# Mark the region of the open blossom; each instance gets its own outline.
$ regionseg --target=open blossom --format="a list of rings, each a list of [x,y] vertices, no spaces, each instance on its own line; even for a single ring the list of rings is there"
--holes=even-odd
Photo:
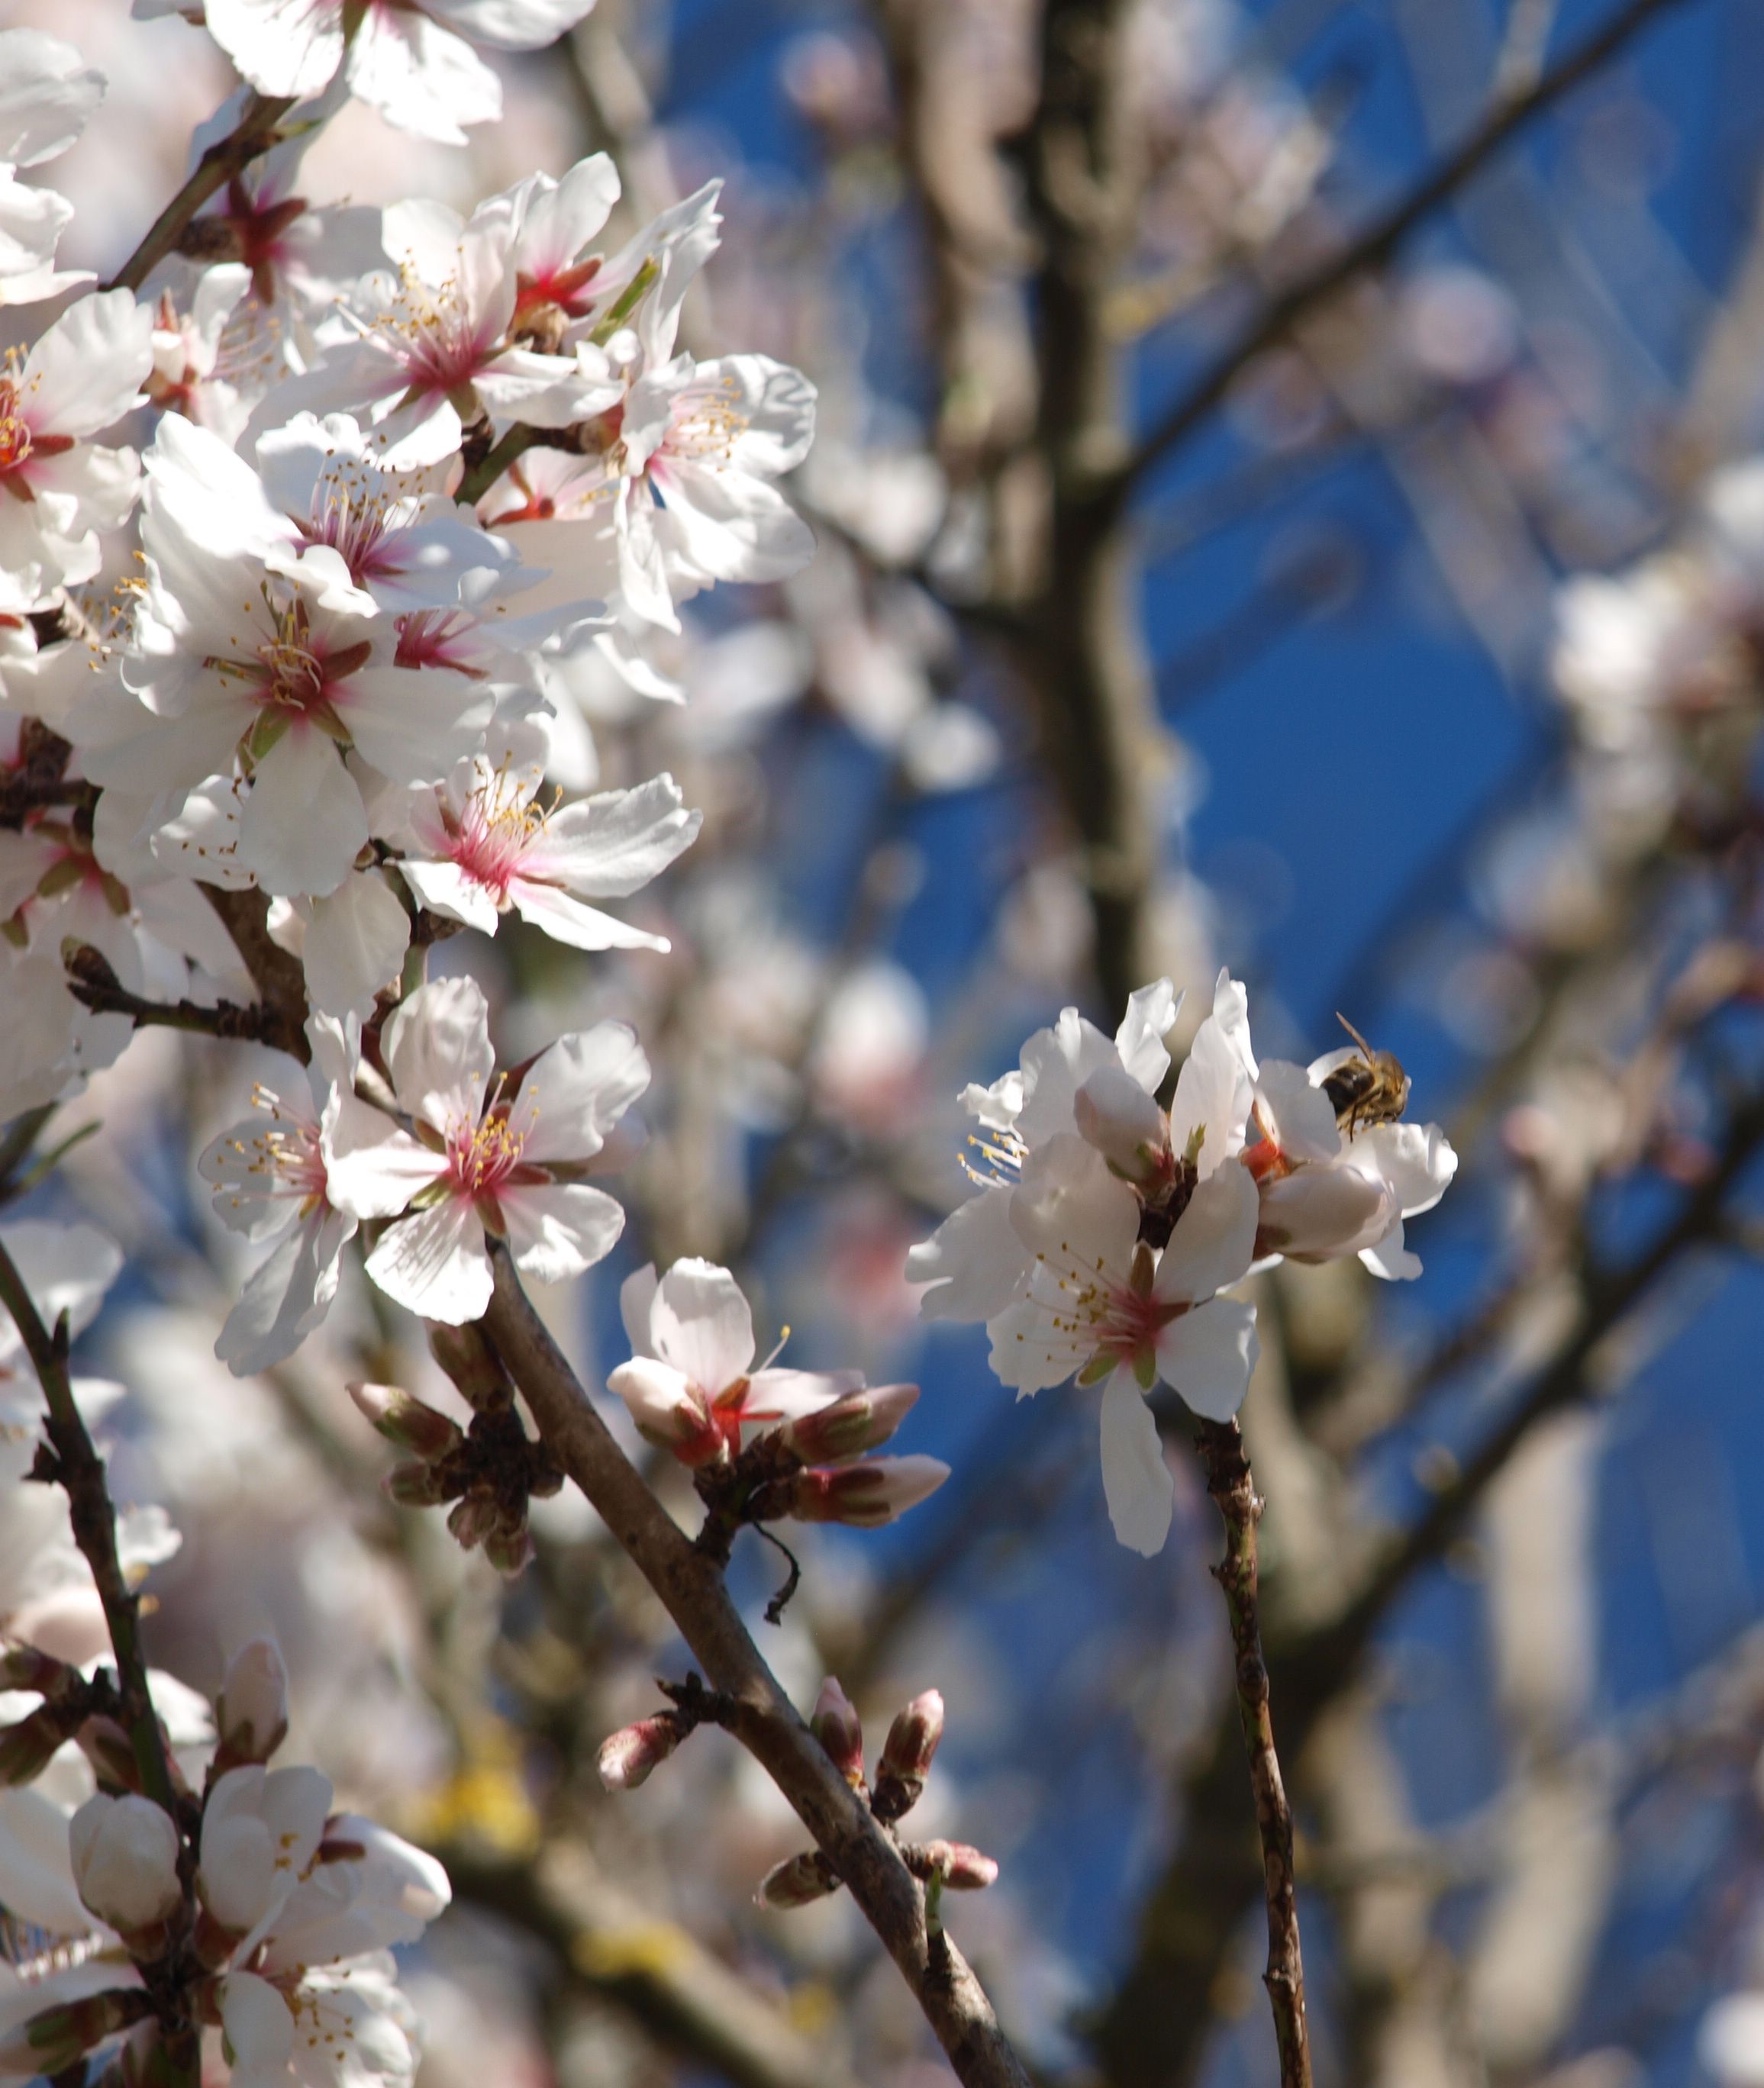
[[[1265,1061],[1257,1079],[1254,1119],[1260,1136],[1243,1156],[1261,1195],[1256,1255],[1313,1262],[1355,1255],[1372,1273],[1390,1279],[1413,1278],[1422,1272],[1419,1259],[1404,1245],[1404,1222],[1436,1205],[1455,1173],[1458,1157],[1438,1125],[1394,1121],[1356,1125],[1347,1111],[1341,1122],[1321,1083],[1358,1055],[1349,1050],[1327,1054],[1305,1069],[1286,1062]]]
[[[549,737],[537,726],[516,722],[492,733],[485,749],[458,764],[444,785],[412,793],[400,872],[422,905],[490,935],[510,909],[555,939],[577,948],[669,948],[666,939],[633,928],[589,901],[628,896],[657,876],[696,838],[702,815],[686,809],[673,778],[664,774],[633,789],[606,792],[572,804],[541,804]]]
[[[199,1172],[212,1186],[215,1210],[225,1224],[254,1243],[276,1240],[274,1251],[248,1280],[224,1324],[215,1352],[238,1376],[265,1370],[288,1358],[327,1312],[338,1288],[341,1253],[364,1216],[385,1216],[403,1206],[396,1194],[379,1208],[358,1183],[353,1209],[340,1211],[330,1197],[328,1170],[337,1142],[378,1134],[376,1114],[351,1092],[360,1050],[353,1037],[334,1018],[318,1015],[309,1025],[312,1098],[309,1107],[259,1085],[253,1096],[261,1116],[231,1127],[211,1143],[199,1160]]]
[[[386,212],[383,237],[398,271],[396,279],[370,276],[360,288],[364,310],[345,303],[330,330],[347,324],[355,338],[330,338],[316,366],[273,389],[261,403],[247,430],[247,439],[284,424],[298,410],[356,412],[387,439],[388,463],[409,466],[435,464],[459,451],[464,427],[481,415],[543,427],[563,427],[591,417],[617,403],[623,389],[600,347],[585,340],[563,354],[535,350],[513,332],[520,289],[511,220],[503,198],[481,204],[469,223],[439,203],[409,202]]]
[[[814,536],[773,481],[801,461],[813,436],[815,388],[800,372],[760,355],[734,355],[699,364],[683,354],[638,376],[606,423],[604,446],[580,456],[529,454],[485,503],[482,512],[501,528],[526,522],[540,525],[529,559],[589,573],[602,592],[620,598],[633,617],[671,632],[680,630],[676,605],[719,581],[769,582],[790,576],[809,560]]]
[[[409,1209],[383,1236],[367,1260],[367,1273],[387,1294],[422,1316],[456,1325],[482,1316],[493,1290],[487,1238],[504,1239],[518,1269],[549,1282],[580,1273],[608,1253],[623,1227],[622,1207],[583,1178],[629,1107],[649,1085],[649,1068],[632,1030],[614,1021],[561,1038],[524,1068],[512,1088],[507,1073],[495,1079],[486,1000],[473,980],[453,978],[417,989],[387,1024],[382,1049],[396,1105],[413,1123],[415,1136],[392,1125],[333,1160],[331,1191],[340,1206],[365,1217]]]
[[[890,1439],[918,1397],[913,1384],[866,1387],[859,1371],[815,1372],[754,1365],[756,1347],[748,1303],[730,1272],[700,1259],[678,1260],[659,1280],[652,1264],[632,1274],[621,1289],[621,1310],[635,1354],[607,1378],[644,1436],[693,1469],[726,1465],[741,1453],[748,1438],[775,1437],[787,1456],[769,1515],[869,1527],[889,1522],[936,1490],[949,1475],[946,1464],[924,1456],[874,1457],[865,1454]]]
[[[124,289],[81,297],[45,331],[28,353],[8,348],[0,374],[0,614],[28,614],[58,586],[88,580],[100,570],[99,532],[120,527],[135,503],[139,468],[133,450],[96,446],[88,439],[113,425],[140,401],[152,362],[152,314]]]
[[[826,1374],[754,1365],[756,1346],[748,1303],[730,1272],[700,1259],[678,1260],[659,1280],[652,1264],[628,1277],[620,1291],[621,1308],[634,1357],[610,1372],[608,1386],[624,1400],[641,1432],[691,1466],[725,1461],[741,1449],[743,1430],[758,1432],[820,1411],[863,1384],[861,1375],[850,1372]]]
[[[913,1248],[907,1260],[908,1280],[927,1284],[919,1307],[926,1319],[988,1320],[1007,1303],[1027,1273],[1030,1256],[1008,1215],[1020,1168],[1025,1158],[1051,1139],[1080,1129],[1079,1096],[1088,1087],[1087,1135],[1102,1147],[1134,1150],[1143,1142],[1158,1166],[1167,1164],[1170,1140],[1153,1097],[1171,1062],[1162,1040],[1174,1022],[1180,1001],[1167,978],[1136,991],[1112,1042],[1073,1007],[1064,1010],[1055,1024],[1034,1033],[1023,1046],[1019,1066],[987,1089],[971,1083],[961,1099],[978,1129],[971,1140],[990,1171],[974,1174],[980,1192],[959,1206],[929,1239]]]
[[[1241,1166],[1227,1165],[1195,1187],[1161,1252],[1140,1238],[1141,1204],[1132,1188],[1111,1173],[1099,1153],[1073,1135],[1060,1135],[1028,1160],[1011,1208],[1011,1221],[1034,1259],[1021,1294],[988,1322],[993,1369],[1001,1380],[1025,1395],[1077,1376],[1081,1383],[1102,1383],[1102,1432],[1103,1477],[1112,1521],[1121,1542],[1148,1555],[1162,1547],[1171,1519],[1173,1487],[1144,1396],[1159,1380],[1171,1385],[1194,1411],[1215,1421],[1231,1418],[1242,1401],[1257,1354],[1253,1307],[1215,1294],[1248,1273],[1259,1209],[1254,1184]]]
[[[319,94],[341,70],[350,92],[399,127],[446,144],[465,143],[462,126],[494,121],[501,114],[501,83],[472,48],[473,42],[506,50],[532,50],[551,43],[591,10],[593,0],[426,0],[422,6],[371,6],[355,15],[353,36],[345,0],[318,0],[294,9],[277,0],[208,0],[204,15],[211,32],[245,78],[266,95],[302,96]]]
[[[102,688],[68,729],[80,743],[88,774],[137,798],[149,829],[178,815],[190,793],[215,777],[232,783],[238,800],[238,864],[271,892],[326,894],[337,888],[370,835],[361,782],[343,757],[353,751],[387,781],[405,785],[438,778],[474,745],[490,710],[490,694],[465,674],[400,665],[391,620],[328,607],[336,567],[289,554],[289,527],[268,508],[253,474],[217,482],[206,511],[191,502],[185,453],[219,451],[212,438],[169,416],[152,452],[143,535],[148,571],[122,673],[126,695],[106,705]]]
[[[72,205],[54,190],[16,179],[18,168],[38,166],[67,150],[78,139],[104,92],[104,79],[71,47],[32,28],[0,30],[0,306],[34,303],[92,281],[89,272],[56,270],[54,256],[59,237],[73,216]]]

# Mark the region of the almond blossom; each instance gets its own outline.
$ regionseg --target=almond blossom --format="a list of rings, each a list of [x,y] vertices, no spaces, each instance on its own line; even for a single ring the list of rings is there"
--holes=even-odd
[[[754,1363],[756,1347],[748,1303],[729,1271],[696,1258],[678,1260],[659,1279],[652,1264],[633,1273],[621,1287],[620,1307],[634,1356],[608,1375],[608,1386],[624,1401],[640,1434],[695,1470],[726,1467],[739,1457],[749,1439],[773,1438],[784,1460],[767,1474],[773,1491],[747,1510],[763,1521],[784,1514],[798,1520],[873,1527],[892,1521],[936,1490],[949,1475],[946,1464],[922,1455],[876,1457],[864,1454],[888,1440],[918,1397],[917,1386],[900,1384],[868,1388],[858,1371],[813,1372]]]
[[[341,71],[352,93],[400,128],[446,143],[465,143],[464,126],[495,121],[501,113],[501,83],[472,48],[473,42],[505,50],[532,50],[550,44],[589,11],[593,0],[423,0],[422,6],[369,7],[351,20],[343,0],[319,0],[293,10],[276,0],[209,0],[204,11],[208,29],[244,77],[266,95],[316,95]]]
[[[135,503],[139,469],[133,450],[97,446],[88,439],[109,427],[139,402],[152,365],[152,314],[124,289],[81,297],[45,331],[28,353],[8,348],[0,374],[0,614],[29,613],[58,587],[92,578],[102,558],[98,533],[121,526]]]
[[[1105,1492],[1120,1542],[1149,1556],[1163,1547],[1172,1514],[1173,1485],[1144,1396],[1159,1381],[1171,1385],[1194,1411],[1211,1420],[1229,1419],[1241,1402],[1258,1352],[1253,1307],[1217,1294],[1249,1271],[1259,1209],[1254,1184],[1241,1166],[1227,1165],[1194,1187],[1160,1252],[1141,1237],[1141,1200],[1094,1149],[1072,1134],[1060,1134],[1029,1157],[1010,1208],[1011,1222],[1033,1259],[1021,1294],[987,1323],[994,1372],[1023,1397],[1077,1376],[1080,1384],[1102,1384],[1102,1446]]]
[[[246,432],[247,440],[286,422],[298,411],[362,413],[387,439],[388,464],[412,466],[435,464],[459,451],[464,428],[482,417],[552,428],[587,420],[618,402],[623,390],[599,347],[584,340],[566,354],[540,352],[519,343],[512,332],[520,290],[511,219],[503,198],[482,203],[468,223],[440,203],[410,201],[386,212],[383,234],[397,276],[366,278],[357,302],[340,305],[317,366],[276,387],[259,405]]]
[[[311,1103],[309,1109],[259,1084],[252,1098],[261,1116],[233,1126],[213,1140],[198,1160],[199,1172],[212,1186],[214,1209],[224,1224],[255,1245],[274,1239],[276,1248],[248,1280],[221,1328],[215,1352],[238,1376],[266,1370],[286,1359],[324,1316],[337,1290],[341,1254],[363,1217],[384,1217],[403,1206],[396,1196],[379,1209],[358,1183],[353,1209],[340,1211],[330,1196],[328,1171],[333,1153],[355,1137],[375,1138],[379,1129],[375,1113],[351,1091],[360,1055],[358,1038],[334,1018],[319,1015],[310,1022]]]
[[[540,804],[550,738],[542,728],[516,720],[491,734],[485,749],[459,764],[444,785],[413,792],[402,835],[401,875],[423,905],[490,935],[511,909],[562,943],[587,951],[623,947],[667,950],[667,939],[632,927],[588,901],[630,895],[664,871],[696,838],[702,815],[686,809],[672,777],[662,775],[634,789],[606,792],[574,803]]]
[[[700,1259],[679,1260],[659,1279],[652,1264],[627,1277],[620,1291],[621,1311],[634,1355],[609,1374],[608,1385],[625,1401],[640,1431],[691,1466],[727,1460],[742,1448],[743,1431],[761,1431],[816,1413],[863,1385],[858,1372],[820,1373],[766,1366],[754,1369],[756,1346],[748,1302],[729,1272]]]
[[[416,1135],[392,1125],[332,1158],[329,1191],[340,1208],[365,1217],[409,1209],[384,1232],[366,1261],[366,1272],[388,1296],[426,1317],[455,1325],[482,1316],[492,1294],[489,1239],[505,1239],[516,1269],[546,1282],[580,1273],[609,1252],[623,1227],[623,1212],[615,1200],[582,1178],[649,1080],[649,1068],[632,1030],[614,1021],[560,1039],[518,1072],[495,1077],[485,997],[471,978],[449,978],[417,989],[387,1025],[382,1050],[394,1100]]]
[[[191,792],[215,777],[233,783],[238,799],[238,862],[270,892],[325,894],[336,889],[369,836],[361,784],[343,755],[356,751],[381,777],[402,785],[440,777],[473,745],[490,712],[490,695],[465,674],[398,665],[396,636],[383,620],[328,607],[340,559],[321,564],[288,554],[288,529],[257,494],[226,502],[231,479],[217,487],[212,510],[194,519],[178,460],[191,447],[219,449],[204,433],[169,416],[152,456],[143,537],[148,553],[147,580],[122,670],[122,692],[101,688],[69,725],[90,777],[140,798],[143,825],[150,830],[178,815]]]
[[[1174,1024],[1181,1000],[1167,978],[1136,991],[1112,1042],[1073,1007],[1063,1010],[1055,1025],[1033,1033],[1022,1047],[1019,1067],[986,1089],[972,1083],[962,1092],[962,1106],[980,1129],[970,1137],[985,1170],[970,1169],[980,1192],[958,1207],[929,1239],[912,1248],[907,1260],[908,1279],[925,1285],[919,1308],[924,1319],[989,1320],[1008,1303],[1028,1270],[1030,1256],[1008,1215],[1022,1162],[1049,1139],[1077,1129],[1080,1089],[1098,1075],[1107,1079],[1090,1093],[1091,1135],[1114,1143],[1104,1124],[1118,1122],[1120,1134],[1133,1145],[1143,1139],[1167,1158],[1170,1140],[1153,1097],[1171,1063],[1162,1039]]]
[[[1285,1062],[1265,1061],[1259,1069],[1253,1110],[1259,1140],[1244,1153],[1244,1166],[1257,1182],[1261,1201],[1256,1256],[1313,1262],[1355,1255],[1376,1276],[1410,1280],[1421,1273],[1421,1261],[1404,1243],[1404,1222],[1435,1207],[1457,1171],[1457,1156],[1437,1124],[1340,1122],[1321,1082],[1358,1054],[1351,1049],[1326,1054],[1305,1069]]]

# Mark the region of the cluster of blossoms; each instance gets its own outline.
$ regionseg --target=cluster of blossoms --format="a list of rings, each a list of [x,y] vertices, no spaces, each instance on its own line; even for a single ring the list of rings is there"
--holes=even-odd
[[[1437,1126],[1402,1121],[1408,1085],[1394,1061],[1356,1042],[1302,1067],[1253,1055],[1244,987],[1223,972],[1165,1107],[1157,1098],[1172,1064],[1163,1042],[1180,1005],[1168,979],[1137,991],[1112,1042],[1072,1008],[1024,1045],[1018,1069],[963,1095],[984,1165],[978,1188],[909,1260],[926,1319],[985,1322],[995,1373],[1023,1397],[1068,1380],[1102,1387],[1102,1461],[1110,1513],[1120,1542],[1150,1555],[1163,1547],[1172,1517],[1173,1484],[1145,1395],[1162,1381],[1205,1419],[1228,1420],[1243,1400],[1258,1354],[1253,1306],[1224,1294],[1252,1273],[1282,1258],[1311,1263],[1355,1255],[1381,1277],[1412,1278],[1421,1264],[1404,1243],[1404,1222],[1436,1204],[1455,1171],[1456,1157]]]
[[[148,1671],[165,1781],[156,1787],[110,1660],[107,1614],[58,1490],[29,1482],[41,1449],[41,1393],[31,1406],[22,1386],[7,1394],[0,1617],[0,1891],[15,1947],[0,1964],[0,2076],[59,2073],[120,2039],[120,2078],[152,2079],[161,2043],[220,2031],[237,2077],[265,2083],[409,2082],[416,2065],[413,2018],[396,1987],[390,1947],[414,1941],[450,1898],[441,1866],[367,1819],[333,1809],[332,1782],[315,1769],[265,1767],[289,1731],[287,1675],[274,1642],[253,1639],[235,1652],[213,1707],[169,1675]],[[0,1237],[39,1308],[79,1325],[93,1315],[122,1256],[87,1228],[19,1224]],[[118,1563],[131,1587],[178,1549],[178,1536],[161,1510],[139,1508],[118,1518]],[[122,1388],[76,1378],[73,1393],[86,1420],[97,1419]],[[7,1380],[23,1376],[22,1358],[8,1352]]]
[[[596,249],[619,186],[605,156],[524,180],[462,219],[419,201],[385,211],[310,211],[297,191],[300,154],[351,93],[436,138],[495,113],[492,79],[459,36],[517,49],[550,40],[584,11],[577,3],[362,11],[229,3],[207,10],[208,27],[255,90],[297,103],[144,284],[79,296],[9,355],[0,389],[1,888],[6,932],[1,1116],[62,1099],[122,1053],[139,1023],[166,1018],[279,1042],[309,1062],[310,1092],[259,1090],[263,1120],[233,1127],[201,1158],[224,1223],[273,1248],[229,1316],[220,1352],[241,1373],[282,1362],[320,1320],[338,1285],[340,1253],[362,1225],[375,1228],[367,1272],[393,1298],[435,1321],[474,1320],[490,1299],[491,1239],[542,1281],[574,1275],[605,1256],[622,1229],[619,1205],[584,1179],[629,1157],[648,1065],[629,1029],[604,1023],[497,1076],[483,997],[465,979],[422,982],[427,950],[463,926],[490,935],[510,912],[572,950],[667,948],[614,911],[691,845],[700,824],[671,777],[567,797],[595,768],[582,695],[616,678],[638,702],[679,698],[655,649],[679,631],[679,605],[720,580],[779,580],[807,560],[812,540],[773,483],[807,451],[815,394],[799,373],[757,355],[698,362],[676,346],[682,297],[718,240],[714,182],[608,252]],[[103,88],[65,45],[7,32],[5,161],[30,165],[72,140]],[[38,237],[0,254],[8,302],[39,302],[82,280],[53,273],[58,200],[36,189]],[[296,1007],[264,1008],[264,955],[298,965]],[[241,93],[200,143],[245,135],[262,109]]]
[[[754,1365],[756,1347],[749,1303],[728,1271],[699,1260],[677,1261],[659,1280],[652,1265],[636,1272],[623,1285],[620,1302],[634,1356],[612,1371],[608,1384],[623,1399],[640,1433],[699,1474],[700,1490],[713,1506],[733,1495],[743,1519],[761,1521],[779,1517],[873,1526],[890,1521],[932,1492],[949,1475],[948,1465],[926,1456],[875,1457],[865,1454],[890,1440],[919,1395],[914,1384],[866,1387],[862,1374],[850,1370],[829,1373]]]

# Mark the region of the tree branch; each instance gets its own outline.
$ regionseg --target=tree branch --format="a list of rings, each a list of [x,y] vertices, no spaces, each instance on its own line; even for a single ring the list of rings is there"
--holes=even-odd
[[[923,1895],[892,1842],[832,1764],[757,1652],[715,1566],[674,1522],[615,1443],[530,1304],[504,1252],[495,1252],[495,1296],[482,1324],[520,1390],[553,1458],[578,1485],[663,1602],[712,1686],[733,1700],[730,1730],[773,1776],[896,1961],[959,2078],[972,2088],[1029,2088],[1029,2077],[1003,2034],[982,1987],[945,1934],[928,1932]]]
[[[1683,0],[1627,0],[1604,24],[1522,93],[1497,100],[1475,131],[1347,246],[1274,296],[1151,430],[1110,488],[1115,501],[1123,502],[1153,465],[1185,443],[1218,405],[1246,366],[1281,340],[1295,323],[1363,272],[1383,264],[1412,233],[1529,124],[1621,50],[1650,20]]]
[[[233,890],[203,884],[199,888],[227,930],[265,1005],[278,1023],[280,1034],[273,1040],[304,1063],[310,1056],[304,1031],[308,1012],[304,969],[301,961],[276,943],[268,931],[268,896],[255,887]]]
[[[0,1243],[0,1297],[15,1324],[41,1383],[48,1409],[45,1426],[49,1447],[48,1477],[66,1491],[75,1540],[90,1568],[105,1615],[118,1667],[120,1707],[143,1792],[176,1819],[177,1805],[168,1756],[148,1691],[146,1666],[139,1641],[138,1598],[126,1582],[118,1553],[114,1511],[108,1492],[105,1465],[96,1453],[74,1398],[67,1367],[68,1334],[65,1312],[50,1334],[4,1244]]]
[[[165,207],[127,261],[105,287],[138,290],[154,267],[171,251],[203,204],[252,160],[276,143],[276,127],[294,104],[294,97],[267,96],[254,92],[238,125],[231,133],[208,148],[179,191]]]
[[[1258,1610],[1257,1527],[1262,1511],[1237,1424],[1202,1421],[1195,1437],[1210,1495],[1219,1509],[1225,1525],[1226,1555],[1213,1571],[1227,1597],[1235,1655],[1235,1692],[1261,1845],[1269,1945],[1264,1983],[1269,1998],[1280,2058],[1280,2088],[1310,2088],[1312,2073],[1294,1873],[1294,1829],[1273,1733],[1269,1675],[1261,1644]]]

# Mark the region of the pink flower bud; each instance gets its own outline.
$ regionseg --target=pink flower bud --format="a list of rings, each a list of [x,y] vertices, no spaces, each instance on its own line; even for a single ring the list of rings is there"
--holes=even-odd
[[[945,1716],[944,1704],[940,1692],[933,1688],[918,1695],[893,1720],[885,1742],[880,1766],[884,1773],[923,1781],[942,1738]]]
[[[26,1784],[35,1779],[68,1737],[64,1724],[53,1708],[45,1704],[15,1724],[0,1731],[0,1786]]]
[[[640,1433],[647,1441],[668,1451],[693,1470],[727,1455],[726,1436],[717,1426],[700,1389],[679,1371],[650,1358],[636,1357],[612,1370],[606,1384],[624,1402]]]
[[[100,1793],[79,1808],[69,1821],[69,1844],[75,1883],[83,1902],[98,1919],[118,1930],[125,1938],[159,1928],[182,1903],[182,1890],[178,1875],[179,1837],[170,1816],[151,1799],[131,1795],[114,1798]]]
[[[1000,1872],[997,1862],[968,1844],[936,1840],[922,1845],[922,1855],[931,1871],[950,1889],[961,1890],[984,1889],[995,1881]]]
[[[811,1730],[841,1774],[854,1788],[862,1787],[864,1781],[863,1739],[858,1716],[835,1678],[824,1680],[810,1722]]]
[[[663,1712],[640,1721],[613,1734],[602,1744],[597,1758],[597,1769],[604,1786],[611,1792],[636,1789],[677,1748],[681,1736],[678,1721],[672,1714]]]
[[[898,1457],[884,1457],[835,1468],[811,1468],[796,1474],[792,1483],[790,1514],[807,1522],[837,1522],[868,1528],[887,1524],[935,1491],[949,1475],[950,1468],[942,1461],[920,1454]]]
[[[285,1738],[288,1728],[288,1675],[280,1651],[272,1639],[262,1637],[250,1641],[234,1654],[228,1667],[216,1712],[220,1743],[216,1759],[220,1769],[268,1761]]]
[[[811,1414],[788,1423],[781,1432],[781,1441],[807,1463],[836,1463],[859,1456],[890,1440],[918,1397],[918,1387],[909,1384],[854,1390]]]
[[[464,1440],[463,1432],[452,1420],[397,1387],[368,1383],[350,1383],[346,1388],[358,1410],[379,1433],[397,1447],[425,1461],[434,1461],[447,1454]]]
[[[756,1904],[777,1909],[788,1909],[804,1906],[837,1891],[840,1882],[821,1851],[806,1851],[776,1866],[762,1880],[755,1894]]]

